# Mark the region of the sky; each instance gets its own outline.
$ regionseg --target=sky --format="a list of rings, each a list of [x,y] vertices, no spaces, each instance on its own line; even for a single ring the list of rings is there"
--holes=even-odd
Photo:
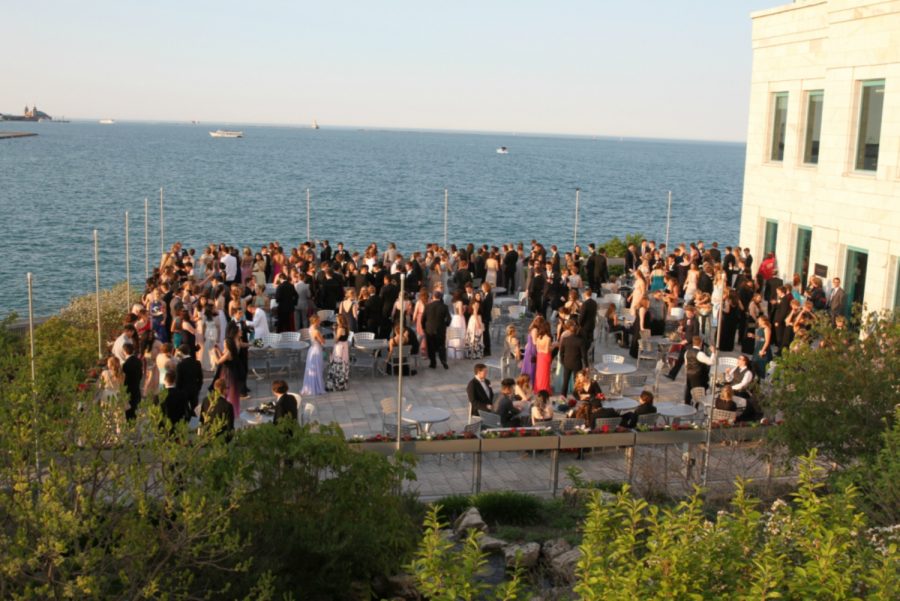
[[[788,0],[652,0],[632,1],[516,0],[398,1],[154,0],[83,1],[2,0],[3,33],[0,44],[0,112],[18,113],[33,102],[54,117],[216,123],[267,123],[332,126],[430,129],[743,141],[746,136],[751,61],[750,12],[785,4]]]

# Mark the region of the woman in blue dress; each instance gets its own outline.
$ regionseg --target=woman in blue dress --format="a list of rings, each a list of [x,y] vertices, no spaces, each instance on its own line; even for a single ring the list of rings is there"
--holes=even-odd
[[[664,263],[662,261],[658,261],[651,273],[650,280],[650,292],[654,292],[658,290],[666,290]]]
[[[759,316],[757,320],[757,326],[754,336],[755,340],[754,349],[754,353],[752,359],[755,373],[760,380],[766,377],[767,366],[772,358],[771,341],[772,343],[772,329],[768,318],[764,316]]]
[[[318,328],[320,321],[319,317],[315,314],[309,317],[310,325],[309,329],[310,339],[310,346],[307,356],[302,389],[301,394],[305,396],[312,396],[324,394],[326,392],[325,383],[325,367],[323,353],[324,339]]]

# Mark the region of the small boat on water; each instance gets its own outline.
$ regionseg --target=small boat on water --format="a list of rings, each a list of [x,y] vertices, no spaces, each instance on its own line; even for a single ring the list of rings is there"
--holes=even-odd
[[[209,136],[216,138],[243,138],[243,132],[241,131],[219,130],[209,132]]]
[[[113,124],[116,122],[112,119],[106,118],[101,120],[97,123],[101,124],[110,125],[108,124]]]
[[[496,149],[496,154],[504,154],[504,155],[509,153],[508,148],[504,146],[502,146]]]
[[[311,127],[311,128],[315,130],[319,130],[320,128],[316,120],[314,119],[312,124]]]

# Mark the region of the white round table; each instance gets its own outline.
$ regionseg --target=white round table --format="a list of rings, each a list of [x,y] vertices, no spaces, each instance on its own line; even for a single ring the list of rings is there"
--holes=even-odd
[[[500,295],[505,294],[507,290],[505,287],[500,286],[496,286],[492,288],[492,292],[493,292],[498,295]]]
[[[615,376],[630,374],[637,371],[637,366],[629,363],[601,363],[594,364],[594,369],[599,373],[606,375],[617,375]]]
[[[450,416],[450,412],[442,408],[430,406],[415,406],[403,412],[403,418],[415,421],[421,425],[424,432],[430,432],[431,426],[435,423],[439,423],[449,420]]]
[[[354,347],[360,350],[371,352],[381,350],[388,348],[389,342],[387,339],[355,339],[354,343]]]
[[[305,349],[309,347],[309,343],[306,341],[284,341],[284,340],[269,347],[275,350],[301,350]]]
[[[518,298],[511,296],[505,296],[503,297],[499,297],[494,299],[494,305],[499,307],[513,305],[518,304]]]
[[[663,416],[667,423],[669,423],[675,418],[681,418],[693,416],[696,412],[696,410],[693,406],[683,403],[660,403],[656,405],[657,413],[662,416]]]
[[[618,412],[629,411],[639,406],[639,401],[626,397],[620,399],[606,400],[602,402],[603,407],[612,409]]]

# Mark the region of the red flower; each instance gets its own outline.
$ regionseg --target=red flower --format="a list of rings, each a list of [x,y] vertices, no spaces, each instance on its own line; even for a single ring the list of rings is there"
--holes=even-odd
[[[603,425],[601,428],[601,432],[604,433],[608,433],[609,431],[609,426],[607,425]]]
[[[571,407],[575,407],[577,405],[577,401],[575,398],[571,398],[569,399],[568,400],[568,405],[571,409]]]

